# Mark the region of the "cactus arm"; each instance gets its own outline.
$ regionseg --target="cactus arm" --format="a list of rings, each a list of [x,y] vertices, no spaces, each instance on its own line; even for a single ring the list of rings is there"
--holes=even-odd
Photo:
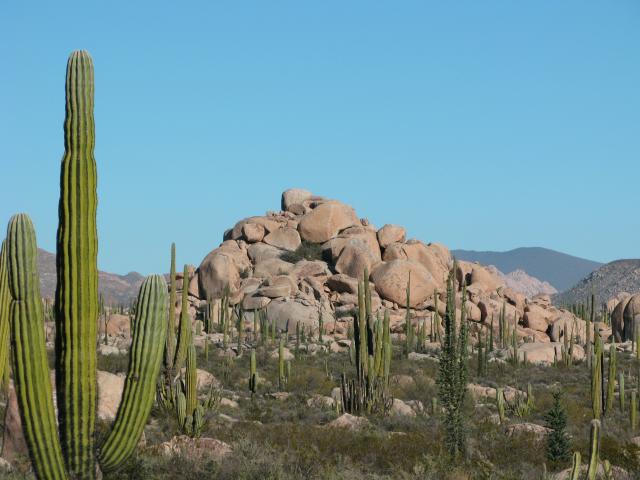
[[[169,310],[166,343],[165,364],[169,372],[169,378],[173,372],[176,345],[175,334],[175,317],[176,289],[176,252],[175,243],[172,243],[171,250],[170,282],[169,305]]]
[[[14,377],[18,402],[26,440],[37,477],[41,479],[67,479],[61,446],[58,437],[53,403],[52,390],[46,353],[43,324],[44,319],[38,281],[36,240],[33,225],[29,217],[20,213],[10,220],[7,236],[7,252],[9,272],[9,283],[12,299],[11,306],[12,350],[14,361]]]
[[[101,450],[100,459],[103,471],[110,471],[119,466],[133,451],[139,440],[148,416],[153,405],[156,383],[162,365],[163,349],[167,327],[167,287],[164,278],[158,274],[147,278],[141,287],[137,302],[135,328],[133,337],[129,368],[121,402],[113,428]]]
[[[71,54],[67,66],[66,89],[66,116],[64,124],[65,148],[60,179],[61,185],[57,242],[56,339],[58,413],[61,441],[67,467],[71,476],[90,479],[95,477],[94,433],[96,402],[96,344],[98,309],[97,239],[96,216],[97,200],[96,183],[97,175],[94,154],[93,85],[93,67],[91,58],[87,52],[77,51]]]

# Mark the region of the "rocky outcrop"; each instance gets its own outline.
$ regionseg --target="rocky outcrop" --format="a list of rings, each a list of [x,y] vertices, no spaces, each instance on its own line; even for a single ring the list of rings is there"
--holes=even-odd
[[[444,315],[446,280],[453,263],[452,255],[445,246],[407,238],[403,226],[388,224],[377,230],[368,220],[358,218],[354,209],[337,200],[330,200],[299,189],[291,189],[282,194],[282,210],[240,220],[224,234],[224,242],[207,255],[188,280],[191,317],[196,320],[208,299],[219,299],[228,288],[231,304],[241,303],[245,311],[245,329],[252,329],[254,311],[264,308],[267,318],[284,330],[294,332],[298,323],[308,330],[317,328],[321,314],[325,325],[336,335],[345,336],[356,309],[358,284],[365,272],[369,272],[372,292],[372,309],[375,314],[382,309],[390,310],[392,332],[400,334],[403,330],[408,285],[410,306],[414,325],[425,324],[430,326],[437,299],[439,314]],[[478,329],[496,328],[501,311],[505,310],[509,324],[516,325],[518,338],[547,343],[553,340],[557,342],[576,325],[575,334],[581,331],[575,317],[567,311],[552,306],[548,295],[526,296],[516,290],[506,277],[494,268],[461,260],[457,272],[457,308],[465,307],[468,319],[476,323]],[[462,285],[467,285],[467,297],[462,299]]]

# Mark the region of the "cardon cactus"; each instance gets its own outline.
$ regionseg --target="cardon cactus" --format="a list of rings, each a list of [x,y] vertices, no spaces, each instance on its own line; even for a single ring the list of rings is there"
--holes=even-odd
[[[26,439],[35,472],[39,479],[92,479],[99,475],[94,429],[96,405],[96,344],[99,303],[97,286],[96,163],[94,158],[93,85],[93,64],[88,52],[77,51],[70,56],[67,67],[66,91],[65,152],[62,162],[57,245],[57,286],[55,306],[56,326],[56,378],[59,432],[56,424],[43,327],[44,317],[38,282],[36,237],[32,222],[26,214],[18,214],[10,220],[7,235],[7,250],[11,304],[11,328],[14,381]],[[157,377],[161,364],[166,331],[166,283],[161,276],[146,278],[138,300],[128,376],[114,426],[100,451],[100,459],[104,471],[115,468],[131,454],[138,441],[152,405]]]
[[[3,378],[8,369],[9,345],[9,327],[10,325],[9,318],[11,297],[9,289],[9,277],[6,244],[4,240],[0,249],[0,378]]]

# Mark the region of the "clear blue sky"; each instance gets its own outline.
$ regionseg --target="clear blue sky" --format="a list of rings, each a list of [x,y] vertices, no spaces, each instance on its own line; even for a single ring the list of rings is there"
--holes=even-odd
[[[156,0],[123,2],[3,2],[0,8],[0,172],[0,224],[5,224],[12,213],[25,210],[34,218],[41,247],[54,251],[57,214],[59,161],[63,152],[64,78],[67,55],[74,49],[89,49],[96,68],[96,155],[99,171],[100,268],[120,273],[168,271],[170,241],[178,244],[178,261],[196,264],[221,241],[223,231],[240,218],[279,208],[280,192],[289,187],[301,187],[348,202],[375,224],[394,223],[405,225],[411,237],[441,242],[453,248],[504,250],[522,246],[543,246],[601,261],[640,256],[640,227],[638,183],[640,175],[640,4],[639,0],[431,1],[239,1],[165,2]]]

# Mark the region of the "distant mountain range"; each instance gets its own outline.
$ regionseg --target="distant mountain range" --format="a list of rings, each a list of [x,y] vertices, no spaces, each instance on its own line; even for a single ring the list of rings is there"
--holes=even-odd
[[[99,291],[102,295],[107,305],[120,305],[129,304],[132,299],[136,297],[140,286],[145,277],[136,272],[132,272],[125,275],[120,275],[99,271]],[[40,281],[41,295],[44,297],[53,298],[55,294],[56,282],[56,259],[55,254],[46,251],[42,249],[38,249],[38,265],[40,276]]]
[[[596,296],[596,300],[598,305],[623,292],[634,294],[640,292],[640,259],[629,259],[627,260],[619,260],[605,264],[582,279],[574,286],[566,291],[554,297],[554,303],[561,305],[568,305],[587,301],[593,292]]]
[[[478,262],[484,265],[493,265],[506,274],[519,270],[523,270],[529,275],[549,284],[559,291],[563,291],[572,287],[581,280],[602,265],[601,263],[569,255],[549,249],[538,247],[524,247],[504,252],[459,250],[453,250],[452,253],[457,259],[474,262]]]

